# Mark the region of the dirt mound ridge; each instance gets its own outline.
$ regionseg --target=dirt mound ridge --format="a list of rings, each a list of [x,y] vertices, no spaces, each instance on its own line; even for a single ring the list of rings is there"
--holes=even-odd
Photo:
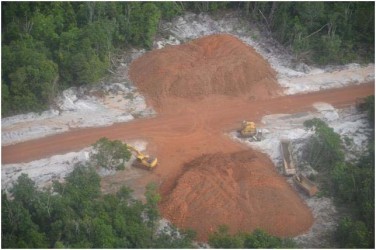
[[[170,46],[160,50],[155,50],[148,53],[133,62],[129,73],[131,78],[143,93],[153,100],[154,104],[158,106],[163,99],[167,97],[179,97],[193,99],[201,98],[211,94],[217,94],[231,96],[235,96],[247,94],[252,98],[261,99],[275,95],[279,92],[279,86],[276,81],[274,71],[264,59],[252,48],[245,44],[239,39],[229,35],[211,35],[195,40],[183,45],[175,46]]]
[[[251,231],[257,228],[261,228],[274,235],[283,237],[290,236],[295,236],[309,229],[313,222],[313,217],[310,211],[289,184],[273,169],[269,159],[263,154],[249,150],[226,154],[221,153],[205,155],[195,159],[184,166],[184,172],[177,180],[170,194],[162,200],[160,206],[163,216],[170,220],[180,228],[191,228],[197,231],[199,240],[206,240],[209,233],[216,229],[218,225],[227,224],[231,232],[235,234],[238,230],[245,231]]]

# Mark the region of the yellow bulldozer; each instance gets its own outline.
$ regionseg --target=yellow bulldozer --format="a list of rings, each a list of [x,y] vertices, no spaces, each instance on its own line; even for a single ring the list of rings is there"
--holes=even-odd
[[[250,121],[242,121],[241,128],[239,131],[240,137],[247,138],[249,137],[250,138],[256,141],[261,141],[262,137],[262,133],[256,127],[255,123]]]
[[[129,145],[127,145],[131,152],[134,153],[137,160],[137,162],[135,165],[136,167],[140,167],[149,170],[154,170],[158,163],[158,161],[156,157],[151,157],[146,155],[142,153],[134,147]]]

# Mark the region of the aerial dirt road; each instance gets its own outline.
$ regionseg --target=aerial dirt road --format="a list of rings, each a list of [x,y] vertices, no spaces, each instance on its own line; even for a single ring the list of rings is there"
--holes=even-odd
[[[58,154],[79,150],[92,144],[102,137],[125,140],[140,138],[146,139],[151,143],[149,150],[157,149],[161,151],[165,147],[175,149],[166,155],[166,159],[172,160],[169,156],[177,153],[181,156],[181,152],[185,155],[194,149],[201,154],[210,151],[217,151],[224,147],[210,140],[207,136],[216,138],[221,141],[228,140],[222,133],[236,129],[240,126],[240,122],[245,119],[258,122],[265,114],[290,113],[312,110],[312,104],[316,102],[326,102],[338,107],[353,104],[358,97],[365,97],[374,93],[374,83],[360,85],[299,95],[278,97],[274,99],[253,101],[240,98],[211,97],[201,101],[181,103],[185,100],[178,100],[179,105],[153,118],[135,120],[127,123],[120,123],[108,127],[77,129],[69,132],[2,147],[2,164],[27,162]],[[158,155],[162,163],[165,156],[159,152],[150,152]],[[156,174],[166,167],[157,169]],[[170,147],[168,142],[173,142]],[[209,150],[217,147],[217,149]]]
[[[374,94],[374,82],[361,85],[291,96],[281,96],[282,90],[276,80],[275,73],[268,63],[251,48],[236,38],[226,35],[214,35],[192,41],[186,44],[149,52],[132,63],[129,76],[158,114],[155,118],[140,119],[107,127],[80,129],[39,139],[2,147],[2,164],[27,162],[55,155],[79,150],[92,144],[102,137],[121,140],[144,139],[148,142],[148,153],[158,157],[159,164],[153,172],[146,172],[130,186],[134,189],[142,189],[150,181],[157,182],[162,196],[160,207],[163,216],[181,228],[191,228],[197,231],[198,240],[207,240],[208,234],[222,224],[228,224],[231,233],[239,231],[251,231],[258,227],[276,236],[289,237],[301,234],[310,229],[314,219],[310,210],[295,191],[276,170],[273,164],[267,156],[244,146],[231,140],[225,133],[239,128],[241,120],[250,120],[258,123],[265,114],[292,113],[312,110],[312,104],[316,102],[327,102],[336,107],[341,107],[355,102],[356,98]],[[115,175],[102,178],[102,189],[124,184],[122,175],[126,175],[127,171],[119,171]]]
[[[256,152],[261,162],[256,164],[259,173],[263,171],[270,171],[264,175],[275,180],[263,184],[264,188],[271,187],[278,193],[273,195],[273,202],[267,200],[260,204],[261,211],[246,209],[241,212],[234,210],[247,204],[255,204],[268,196],[268,191],[260,191],[255,194],[249,194],[249,199],[232,202],[236,194],[224,197],[220,196],[213,203],[218,205],[233,204],[229,209],[225,209],[221,206],[214,208],[204,203],[199,198],[190,198],[201,204],[198,210],[190,209],[188,205],[181,211],[181,202],[196,204],[184,196],[179,195],[179,191],[173,192],[178,184],[177,178],[180,174],[185,164],[204,154],[231,153],[246,149],[243,145],[234,142],[223,134],[224,132],[237,129],[243,119],[259,121],[263,115],[277,113],[291,113],[311,110],[314,102],[327,102],[337,107],[353,104],[357,97],[364,97],[374,93],[374,83],[366,84],[302,95],[288,96],[259,101],[214,97],[180,106],[174,111],[158,114],[156,118],[136,120],[128,123],[118,124],[108,127],[83,129],[8,146],[2,148],[2,164],[26,162],[58,154],[79,150],[93,143],[102,137],[124,140],[140,138],[146,139],[149,143],[148,152],[158,157],[159,165],[155,170],[142,177],[132,188],[139,189],[152,181],[162,184],[160,189],[163,199],[161,209],[163,216],[174,222],[179,227],[196,229],[199,240],[206,241],[208,233],[221,224],[228,224],[232,233],[238,230],[252,230],[256,228],[262,228],[272,234],[279,236],[295,236],[309,229],[313,221],[313,217],[294,191],[275,170],[273,165],[266,156]],[[122,173],[104,178],[103,185],[111,186],[115,183],[121,183]],[[185,186],[180,189],[198,196],[220,187],[210,186],[204,190],[190,189]],[[299,219],[292,219],[281,211],[291,211],[292,208],[296,212],[302,210]],[[200,187],[197,183],[211,183],[199,178],[194,178],[193,186]],[[269,224],[264,221],[256,222],[256,218],[270,218]],[[172,209],[179,205],[179,209],[175,213]],[[269,211],[280,210],[277,215]],[[248,176],[243,171],[237,175]],[[227,183],[221,179],[217,183]],[[251,186],[248,190],[258,190]],[[276,198],[280,194],[284,199]],[[256,170],[255,165],[249,167]],[[235,179],[227,182],[237,182]],[[280,225],[274,222],[281,221]]]

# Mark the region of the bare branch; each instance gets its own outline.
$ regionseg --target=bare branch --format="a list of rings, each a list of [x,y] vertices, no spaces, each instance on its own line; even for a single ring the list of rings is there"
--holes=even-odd
[[[270,34],[270,27],[268,22],[266,18],[260,9],[258,9],[265,21],[267,26],[268,31]]]
[[[328,26],[328,23],[327,23],[319,29],[307,36],[302,39],[306,39],[319,32],[326,26]]]

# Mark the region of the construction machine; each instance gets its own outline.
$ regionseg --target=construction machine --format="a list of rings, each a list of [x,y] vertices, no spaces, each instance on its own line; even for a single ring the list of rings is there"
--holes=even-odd
[[[288,140],[284,139],[282,140],[281,141],[281,149],[283,160],[284,174],[287,176],[291,176],[296,174],[296,170],[295,166],[291,152],[291,142]]]
[[[293,176],[293,180],[296,185],[300,188],[308,195],[311,197],[315,195],[318,191],[316,184],[315,184],[302,174],[297,174]]]
[[[245,138],[249,137],[256,141],[261,141],[262,135],[261,131],[259,131],[256,127],[255,123],[250,121],[243,121],[241,125],[241,129],[239,130],[240,136]]]
[[[139,167],[149,170],[153,170],[156,166],[158,162],[157,158],[155,157],[151,157],[142,153],[134,147],[129,145],[126,145],[135,156],[137,160],[136,166]]]

